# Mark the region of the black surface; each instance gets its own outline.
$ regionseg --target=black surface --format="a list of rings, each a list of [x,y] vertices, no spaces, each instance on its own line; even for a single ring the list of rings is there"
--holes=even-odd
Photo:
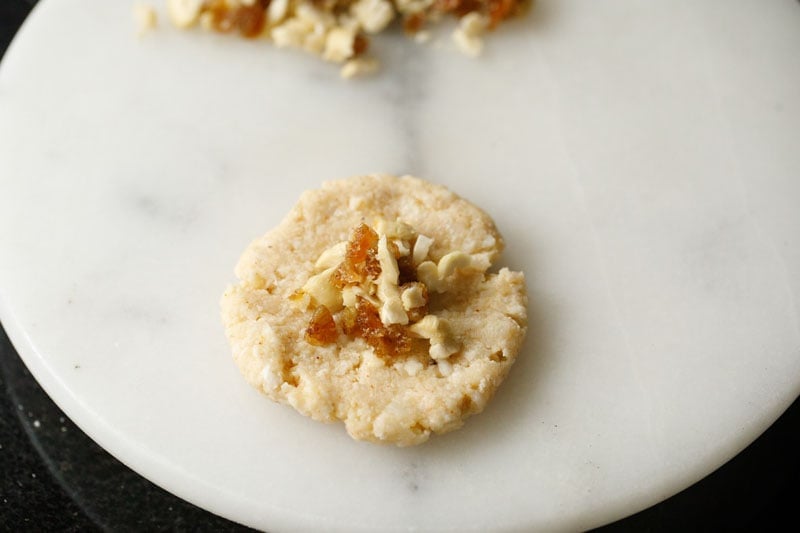
[[[251,531],[246,528],[212,515],[165,492],[131,471],[105,452],[75,426],[53,403],[29,374],[3,332],[0,332],[0,529],[7,531],[145,531],[162,530],[189,531]],[[632,531],[761,531],[798,529],[795,507],[800,500],[800,401],[796,401],[787,412],[759,439],[730,462],[697,484],[664,502],[599,530],[608,533]],[[0,55],[36,0],[0,0]]]

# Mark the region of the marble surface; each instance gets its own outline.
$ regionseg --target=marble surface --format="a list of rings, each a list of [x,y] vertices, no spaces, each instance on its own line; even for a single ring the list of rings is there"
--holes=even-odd
[[[634,512],[699,479],[754,439],[800,393],[800,341],[796,303],[800,287],[800,217],[796,209],[800,160],[792,146],[800,111],[793,57],[799,41],[800,12],[795,2],[676,3],[664,8],[619,0],[587,9],[585,1],[540,2],[534,16],[493,37],[486,58],[470,62],[444,47],[418,48],[395,37],[378,49],[388,66],[386,75],[357,85],[340,83],[332,69],[307,58],[232,40],[162,31],[139,41],[133,38],[127,2],[46,2],[38,8],[0,68],[0,146],[11,147],[0,161],[0,317],[29,368],[64,411],[105,448],[153,481],[215,513],[261,528],[326,527],[334,529],[408,528],[585,528]],[[506,264],[527,271],[533,326],[521,360],[491,406],[464,429],[411,451],[351,443],[339,426],[320,426],[265,401],[243,383],[230,363],[215,305],[241,247],[278,221],[301,191],[329,178],[375,170],[416,173],[447,185],[492,212],[509,243]]]

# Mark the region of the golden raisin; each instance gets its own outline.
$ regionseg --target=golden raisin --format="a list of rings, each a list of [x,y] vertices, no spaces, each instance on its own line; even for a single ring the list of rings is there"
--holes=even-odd
[[[241,35],[246,38],[254,38],[259,36],[263,31],[265,24],[265,12],[262,7],[256,5],[252,6],[241,6],[235,9],[231,15],[232,25],[236,27]]]
[[[363,55],[367,51],[369,46],[369,42],[367,38],[363,35],[359,33],[355,37],[353,43],[353,52],[352,57],[357,57]]]
[[[230,17],[230,11],[224,1],[225,0],[206,0],[202,12],[210,14],[211,28],[218,32],[227,32],[231,30],[233,26]]]
[[[457,17],[462,17],[469,13],[480,10],[481,5],[479,0],[437,0],[435,5],[439,11],[447,13],[452,13]]]
[[[362,223],[355,228],[346,249],[346,259],[353,264],[357,264],[365,261],[371,251],[377,247],[378,240],[378,236],[376,232],[366,224]]]
[[[364,298],[358,297],[355,311],[347,309],[343,312],[342,322],[345,333],[351,336],[361,338],[374,349],[376,354],[381,357],[394,357],[408,353],[411,348],[411,339],[407,334],[402,326],[397,325],[385,326],[381,321],[378,310]]]
[[[376,256],[378,237],[377,233],[364,223],[354,229],[348,242],[346,249],[345,260],[341,263],[332,276],[332,282],[334,286],[340,289],[348,285],[359,284],[366,279],[375,279],[381,274],[380,264]]]
[[[310,344],[318,346],[323,346],[335,342],[338,337],[338,333],[334,319],[329,309],[325,306],[321,305],[315,309],[305,333],[305,340]]]
[[[403,28],[406,34],[413,35],[419,32],[424,24],[425,20],[424,16],[420,13],[414,13],[406,16],[403,22]]]
[[[489,28],[494,28],[502,21],[514,15],[519,7],[516,0],[489,0],[488,4]]]

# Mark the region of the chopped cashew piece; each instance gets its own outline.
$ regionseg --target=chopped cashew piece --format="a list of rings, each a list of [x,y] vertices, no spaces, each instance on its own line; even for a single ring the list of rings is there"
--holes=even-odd
[[[427,258],[430,248],[434,241],[430,237],[420,234],[418,236],[414,245],[412,254],[413,262],[418,265],[422,263]]]
[[[489,19],[484,15],[482,15],[477,12],[471,12],[462,17],[459,23],[459,27],[468,37],[478,37],[483,35],[487,30],[489,23]]]
[[[417,282],[409,284],[402,289],[401,296],[401,300],[406,311],[421,307],[427,304],[427,301],[425,297],[424,284]]]
[[[276,24],[282,21],[285,17],[287,13],[289,2],[289,0],[272,0],[268,7],[267,16],[270,24]]]
[[[388,247],[387,238],[385,234],[379,237],[377,256],[381,269],[381,273],[378,279],[378,286],[377,295],[383,303],[380,312],[381,321],[386,325],[397,324],[408,324],[409,320],[402,303],[398,286],[399,270],[396,260]]]
[[[204,4],[203,0],[167,0],[166,4],[168,16],[174,25],[179,28],[187,28],[192,26],[197,22]]]
[[[440,280],[443,280],[452,274],[455,270],[468,268],[471,264],[471,258],[469,255],[459,251],[455,251],[447,254],[441,258],[438,264],[438,275]]]
[[[307,35],[311,34],[313,26],[306,21],[301,20],[297,18],[293,18],[276,27],[272,28],[271,33],[272,40],[277,47],[287,47],[302,48]]]
[[[485,32],[489,24],[489,18],[476,12],[471,12],[461,18],[459,26],[452,35],[453,39],[460,50],[467,55],[473,57],[479,56],[483,48],[483,42],[481,37]]]
[[[380,234],[384,234],[388,237],[406,240],[412,240],[417,234],[411,226],[399,220],[394,221],[390,221],[383,219],[378,219],[375,226],[376,231]]]
[[[394,17],[394,9],[391,3],[385,0],[358,0],[351,8],[352,13],[367,33],[377,33],[383,30],[391,21]]]
[[[295,9],[296,16],[300,19],[308,22],[316,28],[331,28],[335,26],[335,18],[331,13],[319,10],[311,4],[306,2],[301,2]]]
[[[398,257],[404,257],[409,255],[411,250],[405,241],[400,239],[395,239],[392,241],[397,250]]]
[[[407,13],[415,13],[422,12],[430,7],[434,4],[435,0],[395,0],[400,12]]]
[[[418,279],[424,283],[429,289],[439,292],[439,278],[437,265],[432,261],[425,261],[417,266],[417,273]]]
[[[360,286],[354,285],[356,286],[348,286],[343,289],[342,292],[343,303],[344,307],[356,308],[358,296],[369,302],[372,306],[377,308],[380,307],[380,302],[375,296],[371,295]]]
[[[344,79],[349,79],[360,76],[371,74],[377,71],[379,67],[379,63],[375,60],[370,58],[360,58],[349,59],[343,66],[340,71],[340,76]]]
[[[154,8],[150,5],[139,2],[137,2],[133,8],[134,19],[136,24],[137,36],[141,36],[153,29],[157,27],[157,14]]]
[[[342,307],[342,294],[331,284],[331,276],[335,270],[335,267],[331,267],[318,274],[311,277],[302,288],[302,291],[310,295],[318,304],[326,306],[332,312],[339,311]]]
[[[423,338],[429,339],[431,344],[429,351],[431,358],[438,360],[446,359],[455,353],[460,349],[460,345],[453,339],[452,333],[446,320],[440,318],[435,315],[426,315],[423,319],[409,327],[410,331]]]
[[[480,56],[483,50],[483,40],[479,37],[471,37],[467,35],[459,28],[454,31],[452,35],[453,40],[461,52],[470,57],[476,57]]]
[[[440,293],[447,290],[446,279],[457,270],[469,268],[472,264],[472,259],[469,255],[459,251],[448,253],[441,258],[438,265],[429,260],[421,263],[417,268],[417,275],[420,281],[426,284],[428,288]]]
[[[341,63],[353,56],[354,52],[355,31],[339,27],[334,27],[327,35],[323,54],[323,58],[329,61]]]
[[[411,376],[415,376],[424,368],[422,363],[415,359],[410,359],[405,363],[404,368],[407,373]]]
[[[326,36],[323,28],[315,27],[314,31],[306,36],[303,46],[303,49],[314,54],[321,54],[325,46]]]
[[[337,266],[345,259],[347,245],[347,241],[343,241],[324,251],[317,260],[315,264],[315,269],[326,269]]]

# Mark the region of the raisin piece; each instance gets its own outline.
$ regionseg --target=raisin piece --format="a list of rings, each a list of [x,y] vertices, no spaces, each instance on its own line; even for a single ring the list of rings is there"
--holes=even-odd
[[[403,22],[403,28],[406,34],[411,35],[418,33],[421,29],[425,21],[425,19],[423,15],[419,13],[414,13],[406,16]]]
[[[355,37],[353,43],[353,52],[351,57],[357,57],[363,55],[368,49],[369,45],[369,41],[366,36],[359,33]]]
[[[317,346],[323,346],[335,342],[338,337],[338,333],[335,322],[331,313],[326,306],[318,306],[315,310],[307,328],[305,332],[305,340],[310,344]]]
[[[518,6],[516,0],[488,0],[489,29],[494,29],[500,22],[510,17],[516,13]]]
[[[344,317],[345,331],[349,335],[362,338],[374,349],[376,354],[381,357],[394,357],[408,353],[411,348],[411,340],[402,326],[397,325],[385,326],[381,321],[378,310],[368,301],[359,297],[357,302],[354,316]]]
[[[376,256],[378,237],[377,233],[364,223],[354,229],[347,244],[345,259],[332,276],[332,282],[335,287],[341,289],[348,285],[359,284],[367,278],[375,279],[381,274],[380,264]]]
[[[256,5],[252,6],[241,6],[234,10],[231,16],[233,26],[236,27],[241,35],[246,38],[254,38],[259,36],[263,31],[265,24],[265,13],[264,9]]]
[[[439,11],[446,13],[452,13],[457,17],[461,18],[467,14],[475,11],[479,11],[481,6],[479,0],[438,0],[435,5]]]

